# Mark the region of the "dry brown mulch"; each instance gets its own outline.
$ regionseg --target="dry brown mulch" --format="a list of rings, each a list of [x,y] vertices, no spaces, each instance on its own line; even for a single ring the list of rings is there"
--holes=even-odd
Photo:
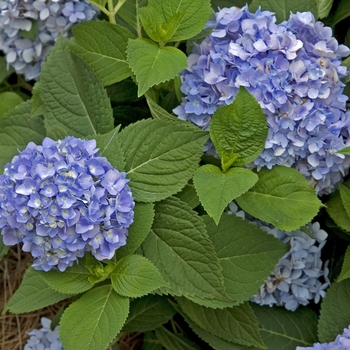
[[[21,282],[25,271],[32,261],[32,259],[30,255],[21,251],[19,247],[12,247],[7,254],[0,262],[0,341],[0,350],[22,350],[28,338],[27,332],[28,332],[35,328],[41,328],[40,318],[43,317],[53,318],[60,306],[58,305],[49,307],[35,312],[19,315],[15,315],[7,313],[4,315],[1,314],[7,302],[17,289]]]
[[[30,313],[18,315],[9,314],[1,315],[2,312],[7,302],[17,289],[21,282],[25,271],[30,265],[32,261],[30,254],[22,252],[19,246],[10,249],[8,253],[0,262],[0,350],[23,350],[28,338],[27,332],[32,330],[41,328],[40,317],[45,317],[52,319],[62,305],[61,303]],[[133,350],[142,349],[142,335],[138,333],[126,334],[119,340],[119,346],[121,350]]]

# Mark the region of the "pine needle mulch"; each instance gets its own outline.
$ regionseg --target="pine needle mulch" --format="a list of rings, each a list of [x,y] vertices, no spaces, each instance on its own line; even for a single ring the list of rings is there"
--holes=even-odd
[[[7,302],[17,289],[21,282],[26,269],[31,265],[32,261],[30,254],[22,252],[19,246],[11,248],[7,254],[0,262],[0,350],[23,350],[28,338],[28,332],[34,329],[38,329],[42,327],[40,321],[41,317],[53,318],[64,302],[59,303],[37,311],[25,314],[15,315],[8,313],[1,315],[2,312]],[[142,349],[142,335],[139,333],[133,333],[131,334],[126,334],[119,340],[118,344],[120,350],[133,350]],[[108,348],[112,349],[113,347]]]

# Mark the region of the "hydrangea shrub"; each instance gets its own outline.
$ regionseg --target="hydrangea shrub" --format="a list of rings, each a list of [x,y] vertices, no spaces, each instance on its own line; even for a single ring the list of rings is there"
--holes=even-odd
[[[82,140],[72,136],[56,142],[49,138],[44,139],[42,145],[31,143],[5,167],[0,181],[1,201],[1,212],[0,216],[3,240],[6,245],[12,245],[22,242],[24,251],[30,252],[34,258],[33,266],[37,269],[47,271],[55,266],[62,272],[86,252],[91,252],[98,260],[111,259],[118,248],[126,244],[127,229],[133,221],[134,201],[125,174],[112,167],[108,160],[97,153],[96,140]]]
[[[215,20],[206,24],[213,32],[201,43],[194,46],[193,52],[188,58],[188,68],[181,73],[182,83],[181,90],[184,95],[181,105],[173,109],[180,119],[189,121],[208,131],[211,118],[217,108],[230,104],[234,99],[240,86],[244,86],[256,98],[266,115],[269,128],[264,150],[251,165],[258,169],[280,165],[292,166],[302,173],[313,185],[319,195],[332,193],[337,183],[348,173],[349,157],[336,153],[349,144],[349,116],[346,110],[347,97],[343,92],[345,84],[340,80],[347,75],[347,68],[342,65],[342,58],[348,56],[350,51],[345,45],[339,44],[332,34],[332,29],[315,20],[314,16],[309,12],[291,14],[289,19],[281,23],[276,23],[276,16],[271,12],[258,9],[254,14],[246,6],[242,8],[223,8],[215,14]],[[206,153],[213,154],[212,143],[206,146]]]
[[[26,271],[20,286],[7,303],[3,312],[26,313],[63,301],[62,314],[56,316],[59,328],[49,331],[50,321],[42,320],[43,329],[32,331],[26,347],[74,350],[101,350],[118,347],[125,334],[137,332],[141,347],[237,349],[284,349],[346,347],[347,332],[334,340],[350,322],[350,256],[349,119],[346,102],[348,93],[349,41],[345,36],[346,0],[337,3],[309,0],[284,0],[282,9],[279,2],[254,0],[248,5],[240,1],[230,9],[225,0],[185,0],[112,1],[10,0],[0,2],[0,104],[7,99],[2,91],[19,94],[25,101],[16,107],[10,103],[0,118],[0,215],[0,258],[6,254],[7,246],[16,245],[33,256],[33,263]],[[329,14],[325,21],[332,29],[317,20]]]

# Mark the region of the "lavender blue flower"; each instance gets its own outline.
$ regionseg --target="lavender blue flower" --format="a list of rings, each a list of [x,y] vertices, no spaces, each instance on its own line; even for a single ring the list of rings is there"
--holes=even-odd
[[[8,65],[12,66],[18,74],[23,74],[26,80],[37,79],[40,73],[41,67],[59,35],[66,37],[71,37],[71,29],[74,24],[96,18],[99,12],[99,10],[85,0],[4,0],[0,2],[0,51],[4,52]],[[34,40],[27,39],[25,34],[32,30],[36,24],[37,30]]]
[[[323,264],[321,258],[321,251],[325,244],[328,235],[325,231],[321,229],[318,222],[308,224],[306,227],[314,238],[312,238],[304,232],[300,230],[289,232],[282,231],[259,220],[255,220],[243,211],[238,208],[235,202],[229,204],[228,213],[234,214],[244,219],[248,219],[254,224],[258,226],[264,231],[274,236],[284,243],[290,246],[289,251],[281,258],[269,277],[260,288],[258,293],[250,300],[260,305],[279,306],[283,306],[288,310],[295,311],[301,305],[308,305],[311,299],[317,304],[325,295],[325,290],[330,284],[328,277],[328,263]]]
[[[246,87],[255,97],[266,114],[269,130],[264,150],[251,166],[259,170],[263,167],[271,168],[276,164],[294,167],[304,175],[313,185],[319,195],[328,194],[335,190],[335,186],[349,172],[350,158],[336,152],[349,145],[350,113],[345,111],[347,98],[343,93],[344,85],[340,79],[348,74],[345,66],[341,66],[341,58],[349,55],[350,51],[346,46],[340,45],[332,35],[332,29],[316,21],[310,12],[291,14],[289,20],[276,25],[276,18],[272,12],[259,10],[251,14],[246,6],[241,9],[235,7],[222,9],[215,14],[215,21],[208,22],[207,27],[212,28],[212,33],[199,45],[195,45],[193,52],[188,58],[188,68],[181,73],[182,84],[181,90],[184,94],[181,105],[175,108],[174,112],[180,119],[189,121],[207,131],[212,116],[216,109],[233,101],[240,86]],[[204,150],[211,155],[216,153],[210,141]]]
[[[47,271],[56,267],[62,272],[86,252],[90,252],[99,260],[112,258],[116,249],[126,244],[127,229],[133,221],[135,203],[124,172],[120,172],[111,165],[106,158],[99,155],[95,140],[84,140],[73,137],[67,137],[63,140],[55,141],[46,137],[40,147],[30,142],[25,149],[12,159],[4,168],[4,172],[0,177],[0,224],[4,245],[12,245],[22,242],[24,251],[30,252],[34,258],[33,268]]]
[[[38,329],[34,329],[27,333],[30,337],[24,347],[24,350],[63,350],[62,344],[60,340],[58,332],[60,326],[56,326],[54,330],[51,330],[50,326],[52,321],[44,317],[41,320],[42,328]]]
[[[337,337],[334,342],[326,343],[316,343],[311,347],[297,347],[296,350],[345,350],[350,349],[350,326],[347,328],[345,328],[343,334],[337,336]]]

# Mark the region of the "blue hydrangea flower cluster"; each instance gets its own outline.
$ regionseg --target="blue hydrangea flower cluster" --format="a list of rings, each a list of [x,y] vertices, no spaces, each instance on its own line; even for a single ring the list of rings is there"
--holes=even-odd
[[[85,0],[3,0],[0,3],[0,48],[5,54],[7,63],[13,67],[18,74],[23,74],[26,80],[38,79],[41,67],[59,35],[70,36],[70,31],[73,25],[80,22],[89,20],[97,17],[99,10]],[[31,40],[25,37],[31,31],[36,31],[35,39]]]
[[[188,68],[181,73],[182,84],[181,90],[185,95],[180,106],[175,108],[174,112],[180,119],[189,121],[207,131],[212,116],[216,109],[232,102],[240,86],[244,86],[256,98],[266,115],[269,128],[265,149],[252,165],[258,169],[265,166],[270,169],[276,164],[296,167],[311,183],[320,195],[334,192],[335,186],[348,172],[350,157],[336,153],[349,144],[350,113],[345,112],[347,98],[343,93],[345,84],[339,79],[347,75],[346,67],[342,66],[341,58],[349,55],[350,51],[346,46],[340,45],[332,35],[332,29],[316,21],[310,12],[291,14],[289,20],[276,25],[276,18],[272,12],[259,10],[251,14],[246,6],[241,9],[234,7],[221,9],[215,16],[215,21],[208,22],[207,27],[212,28],[212,33],[200,45],[196,45],[188,59]],[[216,154],[210,142],[204,150],[210,154]]]
[[[321,258],[321,251],[325,244],[328,235],[325,231],[321,229],[318,222],[308,224],[307,228],[312,234],[314,238],[312,238],[301,230],[290,232],[282,231],[259,220],[255,220],[243,211],[239,210],[235,202],[229,204],[228,213],[234,214],[244,219],[247,219],[258,226],[263,230],[277,238],[284,243],[290,245],[289,251],[281,258],[269,277],[260,288],[258,293],[250,300],[260,305],[279,306],[283,306],[288,310],[295,311],[301,305],[308,305],[311,299],[317,304],[325,295],[325,290],[330,284],[328,277],[328,272],[327,263],[323,264]]]
[[[116,249],[126,244],[127,229],[133,221],[135,203],[124,172],[120,172],[111,165],[106,158],[98,155],[95,140],[84,140],[69,136],[60,141],[54,141],[48,137],[44,139],[42,145],[38,146],[31,142],[24,150],[5,166],[4,172],[0,177],[0,226],[4,244],[9,246],[23,241],[23,251],[30,252],[34,258],[33,268],[47,271],[56,266],[62,272],[86,252],[90,252],[99,260],[112,258]]]
[[[48,319],[44,317],[41,319],[42,329],[35,329],[27,333],[30,337],[24,347],[24,350],[63,350],[62,344],[60,340],[58,332],[60,326],[56,326],[54,330],[51,330],[51,320]]]
[[[346,350],[350,349],[350,326],[347,328],[345,328],[343,334],[337,336],[337,337],[334,342],[326,343],[316,343],[311,347],[297,347],[296,350]]]

